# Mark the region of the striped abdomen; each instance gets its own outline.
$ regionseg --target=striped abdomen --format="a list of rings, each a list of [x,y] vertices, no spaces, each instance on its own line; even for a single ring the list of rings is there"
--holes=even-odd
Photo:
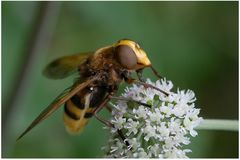
[[[100,104],[106,93],[106,89],[102,87],[96,87],[94,88],[90,87],[92,88],[87,88],[81,91],[75,95],[69,100],[66,103],[64,107],[64,122],[67,130],[71,133],[77,133],[81,131],[88,122],[91,117],[93,116],[93,112],[96,107]]]

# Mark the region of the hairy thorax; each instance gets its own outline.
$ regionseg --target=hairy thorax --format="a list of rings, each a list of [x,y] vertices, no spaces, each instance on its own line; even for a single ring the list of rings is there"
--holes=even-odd
[[[101,80],[101,84],[102,83],[109,86],[117,86],[122,82],[123,78],[123,74],[124,72],[128,72],[127,70],[122,68],[118,62],[117,62],[115,57],[113,51],[112,47],[106,47],[99,50],[97,51],[91,56],[81,65],[79,69],[81,77],[85,79],[89,78],[93,76],[100,75]]]

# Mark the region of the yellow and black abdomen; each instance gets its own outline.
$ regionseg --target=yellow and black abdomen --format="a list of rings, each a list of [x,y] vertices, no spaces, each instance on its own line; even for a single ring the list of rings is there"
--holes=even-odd
[[[106,94],[106,89],[102,87],[91,87],[83,90],[78,93],[65,103],[64,110],[64,122],[67,130],[71,133],[79,133],[84,127],[88,122],[91,117],[93,116],[93,112],[95,108],[99,105]]]

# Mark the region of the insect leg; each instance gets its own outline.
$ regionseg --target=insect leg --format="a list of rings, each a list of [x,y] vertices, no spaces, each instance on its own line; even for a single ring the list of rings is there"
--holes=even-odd
[[[144,86],[146,88],[151,88],[157,90],[161,92],[167,96],[169,96],[169,93],[166,92],[150,84],[136,80],[135,79],[135,83],[137,83]]]
[[[103,123],[107,126],[110,127],[115,128],[113,124],[110,122],[106,120],[105,120],[97,115],[98,114],[94,114],[94,115],[99,121]],[[125,144],[129,147],[130,145],[128,141],[126,139],[124,135],[120,129],[117,129],[117,131],[119,135]]]
[[[93,115],[101,122],[107,126],[113,128],[114,128],[114,125],[110,122],[100,117],[95,113]],[[129,142],[128,142],[120,129],[117,130],[117,131],[119,135],[125,144],[129,147],[130,146]]]
[[[110,94],[108,94],[104,99],[100,105],[94,109],[93,114],[97,114],[101,109],[105,107],[105,106],[110,99]]]
[[[127,83],[131,84],[132,83],[136,83],[142,85],[146,88],[152,88],[161,92],[167,96],[170,94],[152,85],[147,83],[140,80],[138,80],[134,79],[127,74],[128,73],[123,73],[124,79]]]
[[[98,120],[107,126],[110,127],[114,128],[113,124],[110,122],[100,117],[96,114],[93,114],[95,118],[96,116],[97,120]]]
[[[133,102],[147,107],[151,108],[152,106],[148,104],[138,101],[128,98],[124,97],[120,97],[110,96],[111,99],[113,99],[127,101]]]
[[[113,126],[110,122],[99,117],[97,114],[104,106],[105,108],[105,106],[110,99],[110,97],[109,99],[110,94],[106,96],[101,104],[97,107],[96,108],[93,112],[93,115],[101,122],[110,127],[114,127]]]
[[[159,78],[160,79],[164,78],[163,77],[159,75],[156,69],[154,69],[152,65],[150,67],[152,70],[155,76]]]
[[[103,101],[93,112],[94,117],[95,117],[101,122],[105,124],[106,126],[114,128],[114,125],[110,122],[106,120],[105,120],[97,115],[97,114],[106,104],[110,99],[110,95],[112,94],[108,94]],[[129,147],[130,145],[128,141],[126,139],[121,130],[118,129],[117,131],[119,135],[125,144]]]
[[[110,105],[108,104],[107,103],[106,108],[111,114],[112,110],[112,109]]]

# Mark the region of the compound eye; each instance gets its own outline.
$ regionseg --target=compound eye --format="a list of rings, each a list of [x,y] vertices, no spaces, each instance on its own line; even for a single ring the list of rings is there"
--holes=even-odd
[[[137,58],[134,51],[128,46],[126,45],[121,45],[116,48],[116,57],[118,61],[124,68],[129,69],[134,69],[134,68],[137,64]]]

